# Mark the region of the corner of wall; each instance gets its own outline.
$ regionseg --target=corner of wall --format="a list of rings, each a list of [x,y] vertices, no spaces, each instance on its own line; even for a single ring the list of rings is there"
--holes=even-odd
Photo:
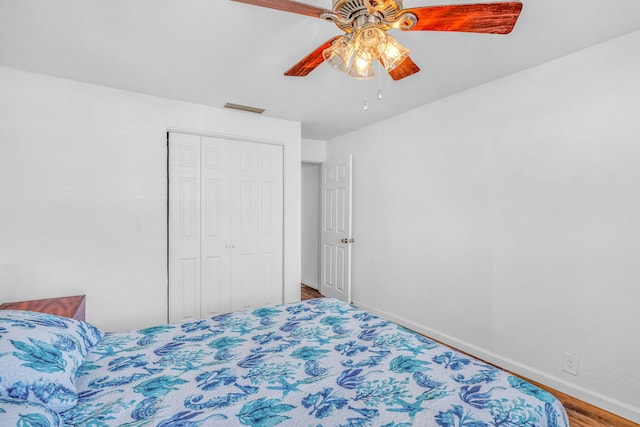
[[[301,143],[302,149],[302,162],[319,163],[326,161],[326,141],[306,139],[302,139]]]

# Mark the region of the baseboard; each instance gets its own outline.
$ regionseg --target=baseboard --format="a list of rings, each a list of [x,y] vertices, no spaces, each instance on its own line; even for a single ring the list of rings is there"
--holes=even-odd
[[[319,290],[319,285],[317,284],[305,281],[301,281],[302,284],[306,286],[310,287],[314,289]]]
[[[545,385],[554,389],[634,422],[640,423],[640,409],[590,390],[573,385],[553,376],[481,348],[411,321],[357,301],[352,301],[353,305],[367,311],[385,318],[423,335],[427,336],[454,348],[470,354],[480,359],[527,378]]]

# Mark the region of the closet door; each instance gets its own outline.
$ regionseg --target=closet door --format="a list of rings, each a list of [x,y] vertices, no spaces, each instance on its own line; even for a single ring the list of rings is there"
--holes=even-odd
[[[282,302],[283,262],[282,258],[283,246],[283,155],[281,146],[243,142],[235,142],[232,147],[232,196],[233,213],[232,229],[233,241],[232,260],[231,311],[240,310]]]
[[[284,201],[283,197],[284,181],[283,171],[284,167],[284,159],[283,146],[259,144],[258,149],[259,187],[259,204],[260,211],[258,227],[259,280],[256,293],[258,300],[255,305],[260,306],[283,303],[284,299],[283,288],[284,279],[283,274],[284,269],[283,254],[284,248],[283,244],[284,230]]]
[[[231,186],[231,142],[223,139],[207,137],[201,137],[201,254],[201,317],[231,311],[231,295],[230,288],[231,278],[232,232],[230,225],[232,221]]]
[[[170,137],[169,150],[169,224],[168,236],[170,246],[169,263],[169,322],[174,323],[179,321],[200,318],[200,198],[200,150],[200,138],[196,136],[172,133]]]
[[[200,318],[211,315],[283,302],[283,150],[282,146],[171,133],[169,147],[169,320],[173,322]],[[197,159],[191,159],[193,152]]]

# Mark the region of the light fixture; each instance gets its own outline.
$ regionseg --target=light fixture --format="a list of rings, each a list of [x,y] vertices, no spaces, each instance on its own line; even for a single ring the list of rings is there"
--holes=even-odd
[[[238,2],[318,18],[334,24],[342,31],[341,35],[332,37],[299,61],[283,74],[297,78],[307,76],[321,64],[326,61],[335,69],[357,78],[369,78],[373,76],[368,63],[377,60],[379,64],[384,66],[391,78],[396,81],[409,77],[420,71],[419,67],[409,56],[409,52],[385,32],[392,29],[403,31],[438,31],[495,34],[507,34],[512,31],[523,8],[522,1],[500,1],[488,3],[451,4],[404,8],[403,4],[404,0],[331,0],[332,6],[330,10],[298,0],[232,0]],[[365,44],[367,48],[363,50],[360,46]],[[330,0],[322,0],[324,4]]]
[[[358,79],[369,79],[374,77],[373,62],[377,59],[389,73],[410,55],[410,51],[405,48],[387,33],[387,28],[370,16],[367,20],[353,20],[353,30],[340,37],[328,48],[323,51],[324,60],[337,70],[346,73],[351,77]]]

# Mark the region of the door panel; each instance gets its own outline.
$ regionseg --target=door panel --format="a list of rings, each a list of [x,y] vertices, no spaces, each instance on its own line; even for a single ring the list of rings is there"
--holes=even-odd
[[[335,266],[336,274],[335,290],[339,293],[344,294],[346,291],[347,286],[346,271],[347,253],[348,247],[338,246],[336,248]]]
[[[197,282],[198,272],[198,260],[194,258],[184,258],[179,260],[179,275],[181,284],[180,295],[182,320],[197,319],[200,315],[197,295],[199,286]]]
[[[231,310],[230,305],[231,298],[229,286],[225,286],[225,277],[228,277],[228,267],[225,267],[225,263],[228,263],[225,256],[211,256],[203,258],[202,279],[202,285],[200,290],[201,300],[201,309],[202,317],[228,312]]]
[[[235,268],[231,287],[232,293],[232,311],[248,309],[255,307],[255,297],[254,293],[256,286],[256,258],[254,253],[242,253],[238,254],[234,254],[234,258]]]
[[[198,184],[195,178],[189,177],[180,177],[178,180],[178,197],[180,201],[179,222],[179,226],[178,233],[181,239],[185,241],[191,241],[195,242],[200,238],[197,234],[197,224],[198,220],[197,216],[198,206],[197,196]]]
[[[260,232],[260,238],[273,238],[273,203],[274,199],[273,190],[273,182],[261,182],[260,197],[261,201],[260,212],[261,215],[259,224]]]

